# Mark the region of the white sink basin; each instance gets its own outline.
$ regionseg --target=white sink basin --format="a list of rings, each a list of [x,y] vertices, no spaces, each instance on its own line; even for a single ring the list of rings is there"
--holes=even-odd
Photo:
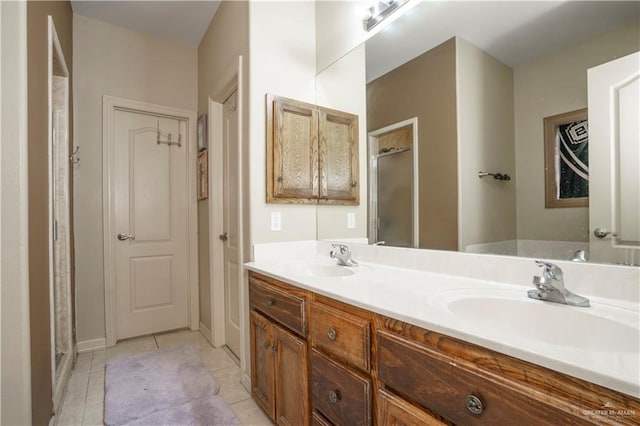
[[[356,268],[341,266],[334,264],[301,263],[288,265],[289,272],[293,274],[319,278],[332,278],[349,276],[354,274]]]
[[[640,326],[637,312],[608,305],[593,303],[591,307],[576,307],[530,299],[526,296],[526,288],[512,290],[472,289],[465,290],[445,291],[432,296],[430,302],[433,306],[447,311],[461,321],[471,324],[476,328],[483,327],[484,331],[526,339],[548,344],[590,351],[625,353],[638,353],[640,349]]]

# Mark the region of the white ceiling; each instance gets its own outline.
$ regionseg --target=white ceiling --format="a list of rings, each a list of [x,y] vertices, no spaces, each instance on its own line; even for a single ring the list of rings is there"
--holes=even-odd
[[[112,0],[108,1],[94,0],[70,0],[74,13],[136,31],[152,35],[167,40],[193,47],[198,47],[221,1],[216,0],[196,1],[183,0],[175,1],[159,1],[155,0],[135,1]]]
[[[367,81],[373,80],[438,45],[456,35],[473,44],[504,63],[512,67],[615,28],[625,23],[640,19],[640,2],[636,1],[425,1],[406,12],[404,16],[392,23],[366,42]]]

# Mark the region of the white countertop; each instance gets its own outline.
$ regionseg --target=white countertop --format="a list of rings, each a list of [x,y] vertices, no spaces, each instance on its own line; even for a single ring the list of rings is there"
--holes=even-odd
[[[469,342],[640,398],[640,346],[638,302],[589,296],[592,307],[582,308],[528,299],[525,286],[371,263],[361,262],[351,275],[340,277],[320,277],[304,274],[304,265],[335,265],[335,261],[326,256],[298,257],[294,262],[270,259],[260,260],[246,264],[246,268],[328,297],[421,327]],[[460,295],[472,304],[470,310],[464,306],[452,311],[452,302],[460,299]],[[592,323],[591,318],[605,319],[604,323]],[[484,303],[483,297],[491,298],[490,302]]]

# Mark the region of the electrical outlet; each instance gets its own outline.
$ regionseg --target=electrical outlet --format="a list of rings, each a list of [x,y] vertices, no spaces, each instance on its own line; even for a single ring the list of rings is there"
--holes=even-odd
[[[351,212],[349,213],[347,213],[347,228],[350,229],[355,229],[356,225],[356,220],[355,213]]]
[[[281,231],[281,213],[279,212],[271,212],[271,231]]]

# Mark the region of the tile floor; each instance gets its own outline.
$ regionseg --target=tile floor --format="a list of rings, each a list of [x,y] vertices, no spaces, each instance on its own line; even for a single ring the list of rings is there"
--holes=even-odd
[[[240,382],[242,375],[240,368],[224,349],[212,347],[199,332],[184,330],[173,332],[151,335],[120,342],[113,348],[105,350],[79,354],[68,385],[57,424],[62,426],[103,425],[104,395],[104,381],[105,363],[109,360],[134,354],[182,345],[191,345],[198,351],[205,366],[220,385],[220,395],[231,407],[243,425],[273,425],[271,421],[256,404]]]

